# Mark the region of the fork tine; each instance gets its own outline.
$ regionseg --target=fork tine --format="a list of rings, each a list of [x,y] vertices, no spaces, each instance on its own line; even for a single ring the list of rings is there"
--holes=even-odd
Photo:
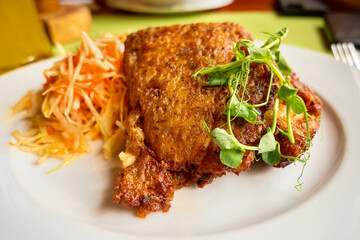
[[[335,58],[335,60],[340,61],[340,56],[338,51],[336,47],[336,45],[337,44],[333,43],[331,44],[331,48]]]
[[[360,61],[358,52],[357,52],[353,43],[349,43],[348,46],[350,53],[352,57],[354,63],[356,67],[356,68],[360,70]]]
[[[341,43],[337,43],[336,46],[340,56],[341,61],[345,64],[347,64],[347,58],[346,60],[344,49],[342,47]]]
[[[355,66],[356,68],[360,70],[360,56],[355,47],[353,43],[349,42],[350,43],[336,43],[338,44],[333,43],[331,44],[331,48],[335,58],[337,61],[341,61],[342,63],[347,64],[351,66]]]
[[[354,66],[353,58],[351,53],[350,52],[349,47],[350,43],[342,43],[342,46],[345,53],[345,56],[349,65],[352,66]]]

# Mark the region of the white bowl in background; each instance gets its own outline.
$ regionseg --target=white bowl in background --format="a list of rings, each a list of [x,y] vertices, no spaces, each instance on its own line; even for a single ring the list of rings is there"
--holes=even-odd
[[[153,13],[164,13],[162,14],[170,13],[193,12],[198,11],[202,11],[214,9],[226,6],[232,3],[235,0],[105,0],[105,3],[110,7],[118,9],[123,10],[134,12]]]

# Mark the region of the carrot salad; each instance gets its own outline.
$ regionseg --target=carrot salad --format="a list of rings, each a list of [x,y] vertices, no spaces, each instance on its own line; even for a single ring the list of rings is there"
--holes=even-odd
[[[28,131],[22,132],[15,130],[12,134],[15,140],[12,144],[22,151],[36,153],[39,157],[37,162],[41,163],[50,157],[56,157],[64,160],[61,165],[48,173],[53,172],[69,164],[83,155],[92,152],[90,141],[100,138],[104,139],[103,152],[106,159],[114,158],[124,147],[124,141],[125,123],[128,111],[127,102],[127,92],[126,81],[123,71],[123,61],[125,34],[121,35],[104,34],[93,41],[83,31],[81,46],[77,53],[66,53],[62,50],[64,56],[62,60],[55,62],[51,68],[44,71],[46,82],[38,93],[31,90],[13,107],[13,115],[26,110],[26,117],[29,122]]]

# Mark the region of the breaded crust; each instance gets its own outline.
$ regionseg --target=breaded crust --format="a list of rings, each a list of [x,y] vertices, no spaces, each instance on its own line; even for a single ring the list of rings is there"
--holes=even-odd
[[[232,44],[242,39],[253,39],[238,23],[225,23],[204,23],[144,29],[130,35],[126,39],[124,64],[130,95],[130,113],[128,131],[129,136],[128,147],[138,156],[135,164],[123,169],[115,184],[116,190],[114,201],[126,206],[135,207],[139,216],[144,216],[150,212],[159,210],[168,211],[174,190],[196,183],[200,188],[212,182],[214,178],[225,175],[229,171],[238,174],[242,171],[249,169],[254,159],[254,152],[250,151],[245,152],[242,164],[233,169],[222,164],[219,158],[220,149],[206,132],[202,123],[204,119],[210,128],[225,127],[226,117],[221,114],[226,108],[229,93],[227,87],[204,87],[205,77],[198,81],[194,79],[193,74],[203,68],[231,62],[234,58],[233,48]],[[273,85],[269,87],[270,70],[266,65],[253,63],[247,86],[250,105],[265,102],[267,90],[271,87],[269,104],[257,109],[261,114],[258,121],[266,120],[264,124],[250,124],[240,117],[231,122],[234,134],[242,144],[257,146],[262,135],[266,133],[266,127],[271,125],[271,115],[279,83],[275,76]],[[294,129],[299,129],[295,134],[296,145],[292,144],[277,131],[276,135],[284,155],[296,156],[304,150],[304,119],[299,117],[293,120]],[[317,117],[321,114],[321,101],[312,91],[299,83],[296,74],[291,74],[292,84],[300,89],[299,93],[309,108],[309,113]],[[319,122],[311,119],[311,134],[314,135],[318,128]],[[283,115],[279,114],[279,128],[287,129],[282,125]],[[289,159],[282,159],[280,166],[287,165]]]
[[[202,125],[202,119],[212,120],[212,116],[218,106],[218,101],[224,101],[227,93],[220,89],[210,89],[202,87],[192,76],[197,70],[212,65],[224,64],[229,62],[234,58],[232,43],[242,39],[251,39],[250,35],[239,25],[235,23],[201,23],[188,25],[177,25],[169,27],[149,28],[130,35],[125,44],[125,73],[129,82],[130,98],[130,104],[133,109],[140,109],[143,119],[146,145],[155,153],[158,160],[168,163],[171,170],[176,171],[184,170],[187,165],[200,163],[206,152],[206,146],[209,142],[209,138]]]

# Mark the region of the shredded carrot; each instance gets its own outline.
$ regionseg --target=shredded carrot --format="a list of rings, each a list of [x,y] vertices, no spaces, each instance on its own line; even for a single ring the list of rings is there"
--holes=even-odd
[[[26,109],[29,122],[28,132],[22,133],[16,129],[12,134],[16,142],[10,144],[23,151],[37,154],[39,163],[43,162],[49,157],[54,157],[66,160],[60,166],[48,173],[51,173],[69,164],[92,150],[89,142],[102,136],[104,143],[104,157],[108,159],[118,155],[124,144],[124,126],[128,112],[126,80],[123,71],[123,61],[125,34],[121,35],[104,34],[93,41],[83,31],[81,47],[76,53],[67,53],[63,59],[55,63],[51,68],[44,71],[46,82],[40,92],[29,91],[13,108],[14,115]],[[64,49],[60,47],[62,54],[65,54]]]

